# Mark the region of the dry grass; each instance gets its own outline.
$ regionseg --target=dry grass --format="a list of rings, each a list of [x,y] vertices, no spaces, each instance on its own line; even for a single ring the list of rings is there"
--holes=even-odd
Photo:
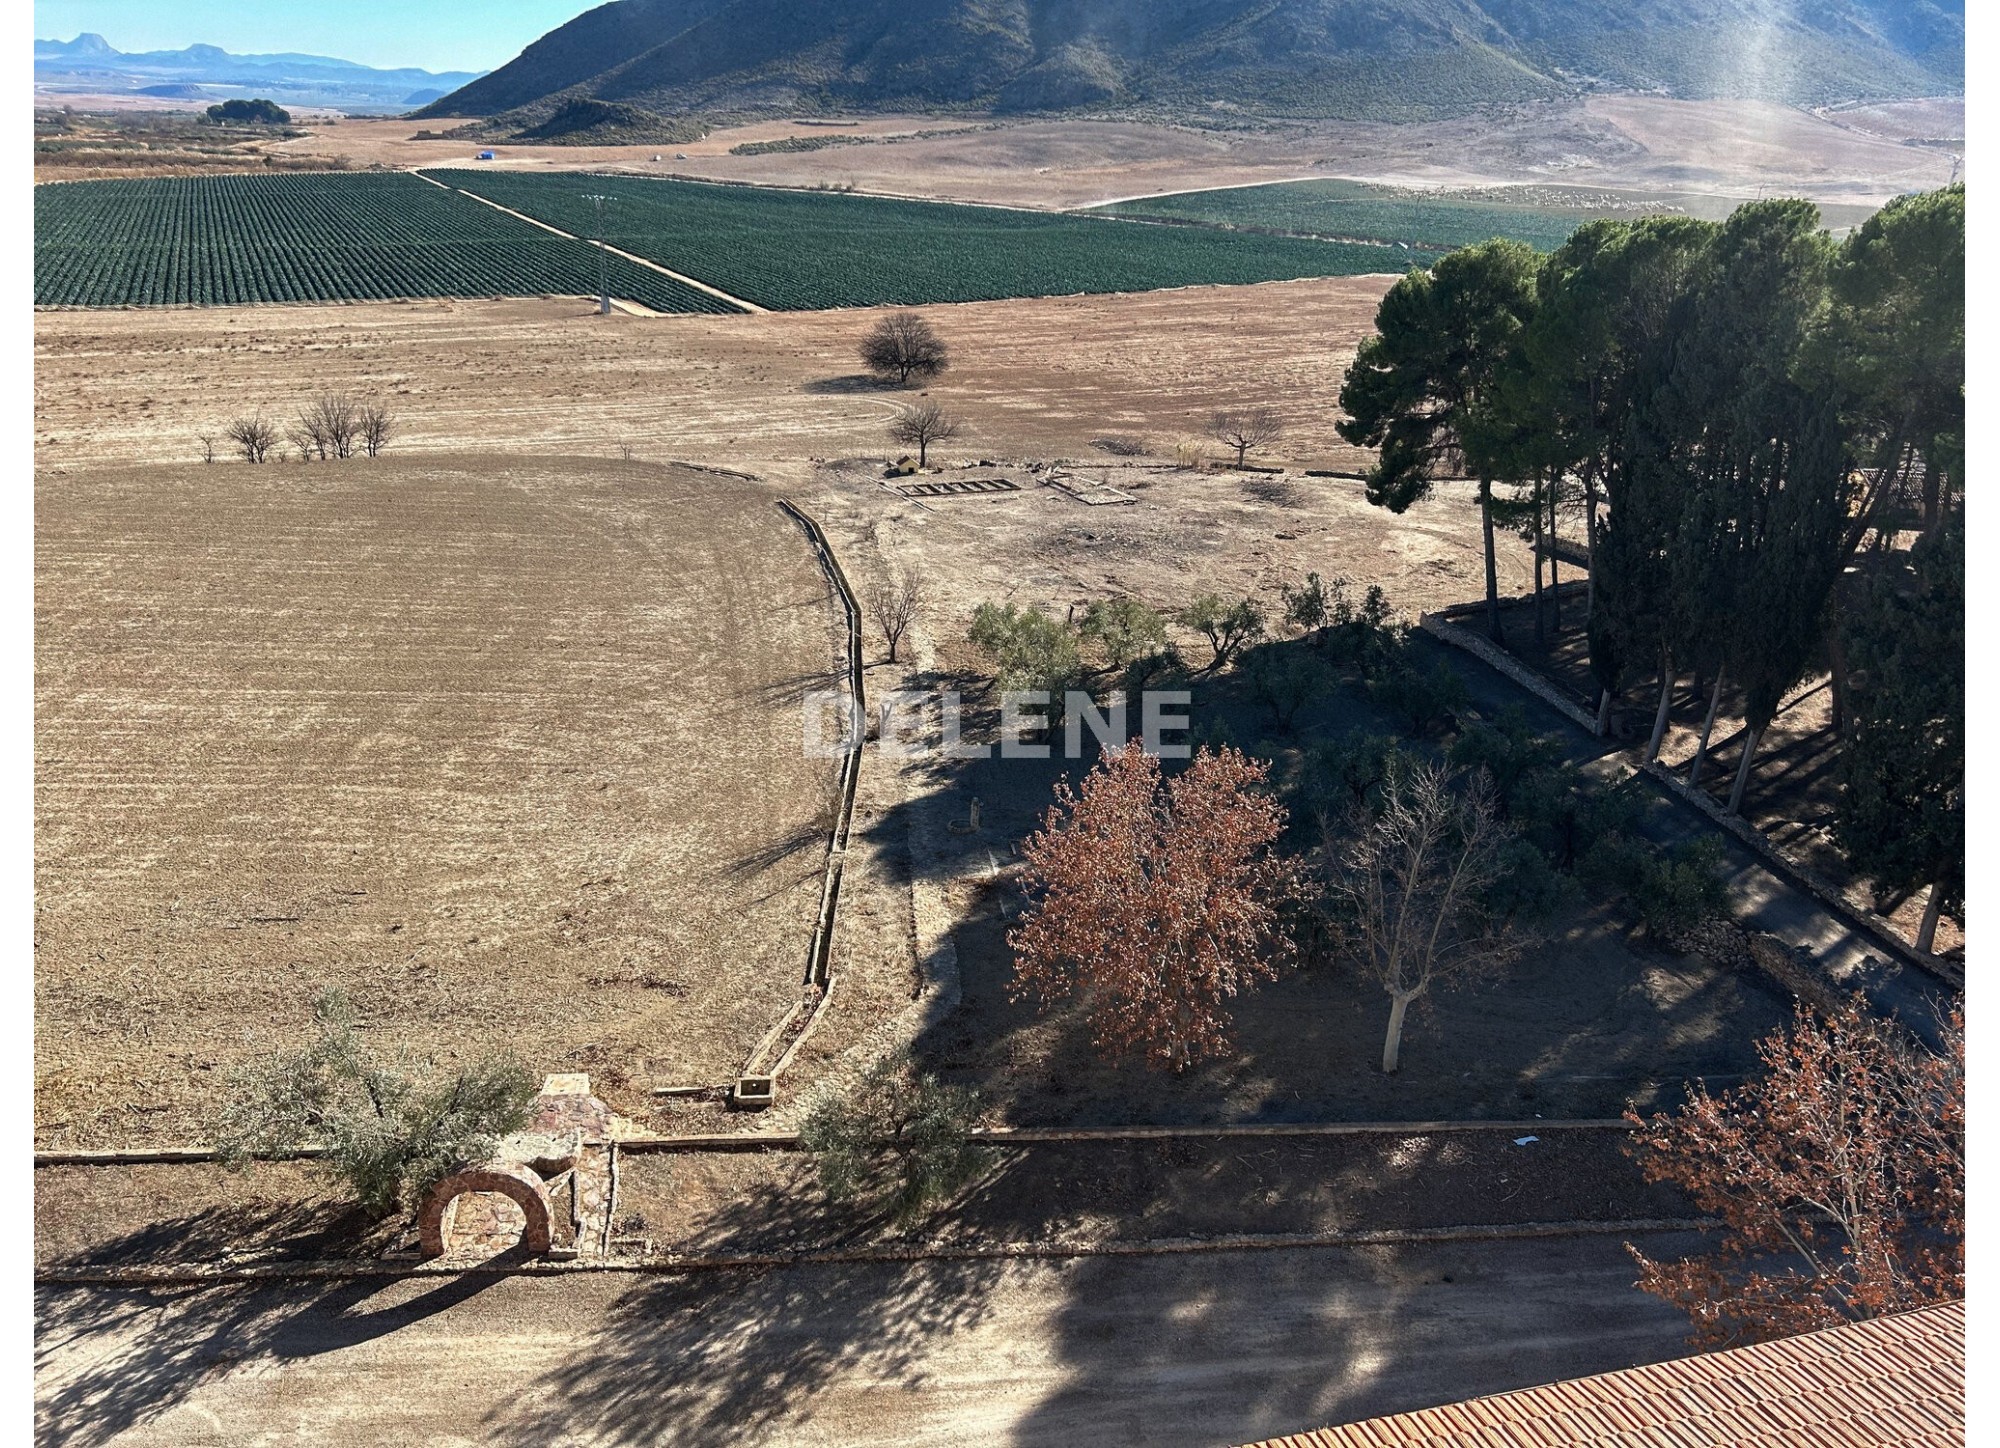
[[[837,669],[842,643],[827,590],[804,538],[755,484],[690,470],[588,460],[469,458],[284,467],[190,466],[44,476],[37,482],[37,1133],[46,1146],[196,1139],[231,1066],[300,1037],[316,990],[338,984],[360,1003],[381,1043],[446,1061],[507,1047],[538,1070],[589,1069],[614,1102],[639,1105],[649,1083],[724,1081],[797,989],[824,850],[808,828],[828,763],[801,758],[794,695]]]

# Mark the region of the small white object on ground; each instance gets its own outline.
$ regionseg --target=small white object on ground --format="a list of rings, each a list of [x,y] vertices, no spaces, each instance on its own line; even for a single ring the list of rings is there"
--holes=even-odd
[[[1532,1135],[1513,1139],[1516,1146],[1523,1146],[1537,1142],[1539,1137]]]

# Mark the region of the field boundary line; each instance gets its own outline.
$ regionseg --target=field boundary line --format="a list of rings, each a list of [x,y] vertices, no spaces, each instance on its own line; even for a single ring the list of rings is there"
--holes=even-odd
[[[830,955],[859,780],[866,712],[866,699],[861,607],[823,529],[813,517],[789,499],[778,499],[778,508],[801,527],[816,556],[825,579],[841,605],[846,631],[845,647],[847,682],[852,712],[842,753],[839,782],[840,800],[829,835],[819,905],[809,946],[803,984],[808,996],[795,1003],[756,1046],[742,1068],[734,1091],[741,1098],[745,1082],[756,1081],[760,1093],[753,1101],[760,1108],[776,1105],[776,1084],[827,1010],[833,995]],[[784,1036],[803,1009],[804,1017],[775,1064],[760,1070],[762,1059]]]
[[[1091,1243],[1005,1242],[981,1246],[955,1246],[807,1249],[776,1253],[692,1254],[608,1262],[521,1260],[452,1265],[378,1259],[237,1265],[198,1263],[36,1269],[35,1286],[132,1287],[298,1281],[447,1278],[470,1276],[559,1276],[601,1273],[668,1275],[721,1270],[755,1270],[822,1265],[972,1261],[1041,1261],[1104,1257],[1159,1257],[1241,1252],[1351,1248],[1708,1231],[1722,1224],[1713,1217],[1588,1220],[1283,1234],[1239,1234],[1205,1237],[1111,1240]]]
[[[647,268],[731,304],[749,314],[766,315],[770,310],[728,293],[712,285],[673,270],[659,263],[603,242],[592,242],[464,188],[452,186],[437,180],[417,168],[407,173],[439,188],[462,195],[555,235],[588,246],[601,245],[606,252]]]
[[[1942,959],[1926,956],[1847,901],[1830,883],[1793,861],[1747,820],[1729,814],[1703,791],[1692,789],[1660,763],[1634,763],[1623,748],[1606,757],[1628,775],[1643,774],[1665,788],[1670,797],[1693,807],[1710,825],[1723,830],[1748,848],[1784,882],[1804,892],[1848,928],[1897,961],[1961,991],[1965,987],[1964,973]],[[1554,683],[1504,649],[1451,620],[1448,610],[1420,615],[1419,628],[1441,641],[1479,659],[1596,737],[1596,720]],[[1459,607],[1483,608],[1484,604]]]
[[[1256,1123],[1227,1125],[1087,1127],[997,1127],[973,1129],[972,1140],[997,1146],[1169,1140],[1225,1140],[1292,1137],[1403,1136],[1490,1132],[1532,1134],[1554,1131],[1630,1131],[1632,1125],[1621,1118],[1539,1119],[1525,1120],[1464,1120],[1328,1123]],[[796,1132],[751,1132],[620,1137],[615,1143],[623,1152],[721,1152],[793,1151],[801,1149]],[[158,1148],[57,1150],[35,1152],[36,1167],[191,1164],[219,1162],[220,1152],[203,1146]],[[306,1160],[326,1154],[318,1147],[254,1158],[261,1161]]]

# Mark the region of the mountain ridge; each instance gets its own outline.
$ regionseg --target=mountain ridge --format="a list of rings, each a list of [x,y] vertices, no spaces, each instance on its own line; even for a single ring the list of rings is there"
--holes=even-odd
[[[38,39],[34,41],[35,79],[40,85],[129,89],[136,93],[158,93],[158,83],[252,88],[277,100],[295,103],[353,104],[379,110],[397,110],[414,103],[413,94],[448,94],[478,79],[481,73],[461,71],[434,72],[413,67],[378,68],[339,58],[298,53],[234,54],[214,45],[196,44],[177,50],[126,53],[116,49],[101,35],[86,31],[69,41]]]
[[[1723,95],[1811,103],[1962,92],[1964,0],[1146,0],[612,0],[547,33],[510,62],[419,112],[530,126],[573,102],[601,102],[659,114],[985,109],[1024,112],[1096,111],[1403,120],[1607,89],[1697,97]]]

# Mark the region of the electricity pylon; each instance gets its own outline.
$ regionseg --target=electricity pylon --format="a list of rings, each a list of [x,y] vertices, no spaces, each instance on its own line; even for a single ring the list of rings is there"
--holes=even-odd
[[[608,287],[607,247],[605,237],[605,220],[607,207],[616,198],[599,194],[587,194],[581,198],[592,204],[597,222],[594,243],[598,251],[599,315],[610,315],[611,305]]]

